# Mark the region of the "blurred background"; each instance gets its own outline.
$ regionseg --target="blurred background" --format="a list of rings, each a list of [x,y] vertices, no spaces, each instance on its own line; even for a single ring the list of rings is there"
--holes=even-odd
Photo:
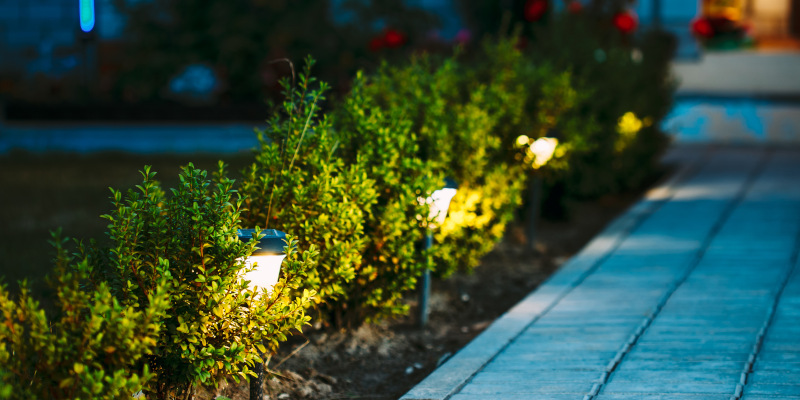
[[[141,180],[137,172],[145,163],[164,173],[167,186],[182,164],[193,160],[199,167],[212,169],[223,153],[235,172],[248,161],[245,155],[257,142],[251,128],[269,117],[269,103],[280,99],[280,80],[292,76],[292,66],[298,70],[309,53],[318,61],[313,74],[332,85],[331,99],[346,93],[356,70],[375,71],[383,61],[403,60],[419,52],[452,54],[455,45],[468,50],[486,37],[517,32],[540,47],[558,58],[558,44],[540,43],[548,37],[535,32],[557,14],[586,12],[610,16],[615,8],[627,10],[623,19],[613,21],[620,32],[632,27],[634,38],[654,29],[671,34],[678,43],[671,69],[679,84],[674,98],[660,101],[673,107],[661,127],[677,142],[797,143],[800,139],[800,0],[570,0],[0,0],[0,188],[0,261],[0,272],[9,282],[47,270],[51,251],[46,243],[50,230],[63,225],[67,236],[101,237],[105,222],[97,217],[108,209],[108,187],[130,187]],[[591,29],[583,29],[587,47],[598,41]]]
[[[7,120],[165,120],[262,120],[265,100],[276,98],[279,79],[289,73],[288,63],[277,61],[286,58],[298,63],[310,53],[318,60],[317,74],[343,92],[355,70],[375,68],[381,59],[403,56],[414,51],[452,48],[452,44],[472,42],[499,30],[505,12],[511,13],[511,23],[525,20],[525,0],[386,0],[382,1],[350,0],[0,0],[0,95]],[[642,27],[659,26],[676,35],[679,40],[678,59],[699,62],[704,58],[697,38],[708,37],[708,49],[749,52],[753,49],[780,51],[797,50],[800,31],[800,0],[638,0],[631,5]],[[185,106],[208,107],[201,113],[186,111]],[[551,1],[553,9],[564,8],[568,2]],[[724,65],[707,68],[717,77]],[[796,84],[798,77],[788,77]]]

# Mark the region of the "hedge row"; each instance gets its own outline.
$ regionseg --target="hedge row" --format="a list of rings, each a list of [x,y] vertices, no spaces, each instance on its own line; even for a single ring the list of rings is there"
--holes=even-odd
[[[609,35],[600,41],[570,39],[570,32],[585,25],[574,15],[536,32],[536,46],[522,47],[519,38],[487,41],[481,49],[448,57],[419,55],[402,65],[384,64],[374,76],[356,75],[350,93],[337,101],[326,100],[326,85],[312,78],[310,58],[296,80],[284,79],[284,99],[264,128],[257,131],[260,144],[238,183],[230,179],[223,163],[212,177],[190,165],[182,169],[179,187],[165,190],[145,167],[142,184],[124,193],[112,190],[113,210],[108,214],[110,247],[101,247],[93,241],[77,242],[70,253],[60,237],[54,241],[58,252],[54,276],[60,314],[47,316],[25,290],[16,302],[0,289],[0,397],[59,398],[116,398],[140,389],[160,399],[182,396],[195,385],[244,378],[293,331],[315,319],[341,328],[406,314],[409,308],[402,297],[414,288],[425,267],[444,277],[458,271],[471,271],[501,238],[522,205],[531,176],[543,176],[551,190],[574,196],[590,196],[639,184],[652,170],[667,141],[657,127],[669,106],[669,40],[657,34],[647,35],[633,48],[634,37]],[[269,294],[249,287],[242,277],[245,259],[256,245],[237,241],[237,228],[279,229],[290,234],[280,282]],[[431,222],[427,205],[418,201],[442,185],[446,176],[460,183],[445,223],[436,231],[435,246],[424,252],[418,246]],[[535,139],[552,136],[560,142],[552,159],[544,160],[530,148]]]

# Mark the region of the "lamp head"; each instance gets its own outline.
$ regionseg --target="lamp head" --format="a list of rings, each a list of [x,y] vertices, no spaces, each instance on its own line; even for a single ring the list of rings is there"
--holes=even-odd
[[[441,188],[434,191],[429,197],[419,200],[429,205],[430,209],[429,219],[433,220],[432,227],[437,227],[444,223],[452,198],[456,195],[458,186],[456,182],[450,178],[445,178],[445,185]]]
[[[552,158],[559,143],[558,138],[542,137],[535,140],[530,146],[528,151],[533,157],[533,166],[535,170],[543,166]]]
[[[285,255],[284,247],[286,244],[286,235],[284,232],[273,229],[265,229],[260,231],[256,250],[252,254],[253,256],[262,255]],[[254,229],[239,229],[237,232],[238,239],[243,242],[247,242],[254,239],[256,230]]]
[[[286,255],[284,250],[286,233],[272,229],[261,230],[258,238],[255,238],[255,229],[239,229],[237,235],[239,240],[245,242],[252,240],[258,240],[257,247],[250,257],[244,260],[247,267],[256,266],[244,275],[243,279],[250,281],[250,288],[263,288],[269,291],[278,282],[282,262]]]

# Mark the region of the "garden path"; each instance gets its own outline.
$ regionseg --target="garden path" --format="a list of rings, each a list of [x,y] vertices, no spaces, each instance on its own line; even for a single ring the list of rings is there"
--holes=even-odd
[[[670,156],[682,166],[670,180],[647,193],[641,201],[599,235],[546,282],[404,396],[403,400],[422,399],[471,400],[475,399],[632,400],[727,400],[800,399],[800,269],[797,265],[800,240],[800,148],[714,146],[675,148]]]

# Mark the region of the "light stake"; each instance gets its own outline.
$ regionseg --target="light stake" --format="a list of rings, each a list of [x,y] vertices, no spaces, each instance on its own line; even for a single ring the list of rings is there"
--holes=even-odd
[[[239,240],[246,242],[253,240],[258,240],[257,248],[250,257],[244,260],[247,268],[255,267],[244,275],[243,279],[250,281],[249,287],[256,290],[262,289],[264,294],[268,294],[279,280],[281,264],[286,255],[284,250],[286,233],[272,229],[261,230],[257,239],[255,229],[239,229],[237,235]],[[257,363],[253,368],[257,376],[250,379],[250,400],[263,400],[263,384],[265,377],[265,369],[263,363]],[[263,358],[264,354],[259,354]]]
[[[559,144],[558,140],[554,138],[542,137],[533,141],[526,150],[526,155],[532,159],[532,167],[531,178],[528,189],[529,202],[528,215],[528,223],[526,231],[526,236],[529,248],[533,251],[535,251],[536,224],[541,206],[542,180],[540,176],[536,171],[552,159]],[[525,136],[526,144],[529,139]],[[519,137],[518,143],[522,142]]]
[[[429,220],[433,221],[427,226],[424,250],[427,251],[432,247],[433,241],[433,230],[442,225],[447,215],[450,203],[457,192],[457,183],[448,177],[445,181],[445,186],[435,191],[428,198],[419,198],[420,204],[428,204],[430,208]],[[423,272],[420,291],[419,306],[420,311],[419,320],[420,327],[423,328],[427,325],[429,310],[430,284],[430,272],[431,266],[427,265]]]

